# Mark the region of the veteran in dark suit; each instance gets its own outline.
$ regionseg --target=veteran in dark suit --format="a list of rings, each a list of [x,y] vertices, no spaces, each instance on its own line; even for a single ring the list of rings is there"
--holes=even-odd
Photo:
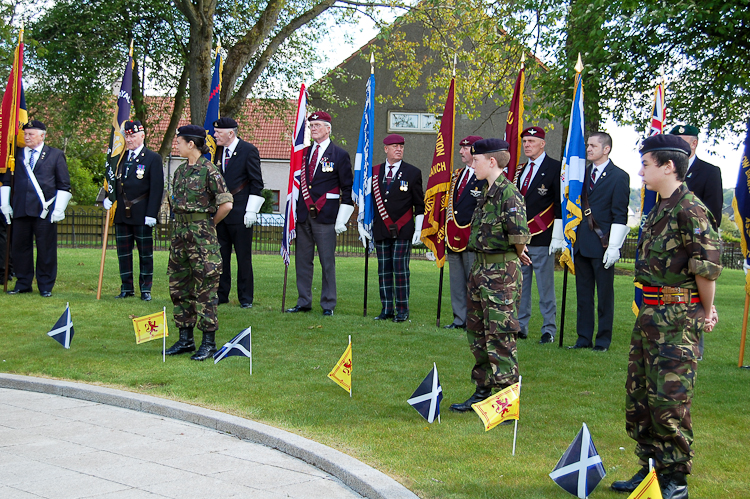
[[[561,162],[548,156],[545,151],[546,144],[544,128],[534,126],[524,129],[521,134],[523,149],[528,161],[518,167],[519,174],[516,185],[525,200],[527,221],[532,237],[526,248],[532,264],[522,266],[523,283],[518,317],[521,329],[519,337],[523,339],[527,337],[532,308],[531,301],[533,278],[535,274],[539,298],[539,308],[543,318],[540,341],[541,344],[552,343],[556,333],[556,298],[554,284],[554,266],[555,252],[564,248],[564,239],[561,215],[560,178]]]
[[[295,265],[298,295],[297,305],[285,311],[289,313],[310,312],[312,304],[313,259],[316,246],[322,272],[322,286],[320,303],[324,316],[332,316],[337,301],[335,267],[336,235],[346,231],[346,224],[354,210],[352,195],[353,175],[349,153],[331,141],[331,117],[328,113],[320,111],[310,115],[308,121],[313,144],[303,151],[305,160],[301,174],[299,198],[296,209],[297,215]]]
[[[373,221],[373,238],[378,259],[379,286],[382,309],[376,320],[392,319],[394,323],[408,320],[409,312],[410,272],[409,267],[411,247],[420,241],[421,229],[424,216],[424,195],[421,172],[417,167],[402,161],[405,141],[401,135],[391,134],[383,140],[387,162],[373,167],[373,198],[375,205]]]
[[[723,202],[723,189],[721,172],[720,168],[696,157],[698,142],[699,129],[691,125],[677,125],[668,133],[678,136],[687,142],[691,150],[688,169],[685,179],[688,189],[694,193],[706,206],[714,217],[714,231],[721,225]]]
[[[36,276],[38,289],[42,297],[51,297],[57,274],[57,222],[64,220],[66,207],[72,197],[69,172],[63,151],[45,145],[46,127],[41,121],[32,120],[23,126],[26,148],[17,148],[14,186],[11,193],[11,171],[6,171],[0,191],[0,208],[8,225],[12,225],[11,253],[17,278],[15,288],[7,293],[14,294],[31,292],[34,275],[33,246],[35,241],[37,247]]]
[[[139,120],[124,122],[125,144],[128,152],[119,166],[116,176],[115,192],[117,204],[114,218],[121,283],[121,293],[114,298],[134,297],[133,250],[136,245],[139,253],[139,287],[141,299],[150,302],[153,279],[153,228],[156,224],[164,192],[164,177],[161,156],[144,146],[145,129]],[[113,203],[106,197],[103,202],[105,209],[110,209]]]
[[[476,252],[467,249],[471,228],[471,221],[476,205],[486,181],[477,179],[474,171],[471,147],[477,140],[482,140],[481,136],[468,136],[459,142],[459,154],[464,164],[464,168],[454,170],[452,174],[446,220],[446,234],[447,260],[449,264],[449,276],[452,310],[454,318],[451,324],[443,326],[447,329],[466,329],[467,301],[467,283],[471,269],[476,257]]]
[[[629,175],[609,160],[612,144],[611,136],[603,132],[596,132],[589,137],[587,143],[587,160],[592,162],[587,168],[581,197],[582,203],[583,219],[577,229],[577,235],[574,247],[574,255],[577,297],[577,329],[578,337],[573,349],[588,348],[601,352],[607,351],[611,342],[614,311],[614,265],[620,257],[620,249],[629,231],[626,224],[629,199]],[[595,287],[597,292],[598,312],[598,329],[594,340],[594,293]]]
[[[261,194],[263,186],[259,152],[254,145],[237,137],[238,125],[233,118],[224,117],[214,122],[215,136],[217,146],[216,163],[234,200],[234,207],[226,217],[216,226],[223,266],[218,292],[219,304],[228,303],[232,280],[231,265],[231,258],[233,246],[237,261],[237,295],[241,308],[251,308],[254,300],[254,278],[252,264],[252,251],[253,226],[257,220],[257,216],[265,200]]]

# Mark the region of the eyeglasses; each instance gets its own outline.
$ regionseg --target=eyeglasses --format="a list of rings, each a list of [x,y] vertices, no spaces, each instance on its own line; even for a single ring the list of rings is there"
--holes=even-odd
[[[313,129],[324,128],[326,125],[319,123],[312,123],[308,125],[309,129]]]

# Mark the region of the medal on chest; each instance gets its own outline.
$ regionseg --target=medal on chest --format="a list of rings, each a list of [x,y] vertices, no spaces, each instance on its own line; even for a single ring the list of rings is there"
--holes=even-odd
[[[405,192],[408,191],[408,181],[400,181],[400,190]]]
[[[142,179],[143,179],[145,171],[145,166],[143,165],[138,164],[137,167],[136,171],[136,175],[139,180]]]
[[[322,158],[320,162],[321,171],[327,173],[333,172],[333,162],[330,161],[326,158]]]

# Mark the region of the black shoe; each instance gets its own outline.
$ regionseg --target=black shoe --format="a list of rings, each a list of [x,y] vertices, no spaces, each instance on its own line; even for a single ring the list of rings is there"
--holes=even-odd
[[[192,356],[191,355],[191,360],[202,361],[213,357],[213,356],[217,351],[215,341],[215,331],[211,332],[205,332],[204,330],[203,335],[202,342],[197,352]]]
[[[648,467],[644,466],[628,480],[616,481],[611,484],[611,489],[618,492],[625,492],[630,493],[634,491],[648,474],[649,472]]]
[[[311,307],[304,307],[297,305],[284,311],[286,312],[284,313],[290,313],[307,312],[311,311]]]
[[[463,403],[457,403],[450,406],[450,410],[456,412],[467,412],[472,410],[472,404],[483,401],[491,395],[491,387],[477,387],[473,395]]]
[[[466,329],[466,324],[459,324],[452,323],[443,327],[446,329]]]
[[[384,312],[381,312],[378,316],[374,317],[374,320],[389,320],[394,318],[394,314],[388,314]]]
[[[528,337],[528,333],[522,331],[518,333],[518,338],[521,339],[527,339]]]
[[[664,474],[659,476],[659,480],[663,499],[688,499],[688,492],[686,478],[684,473],[675,472],[670,474]]]
[[[20,294],[25,293],[30,293],[31,291],[31,289],[23,290],[14,289],[12,290],[7,292],[7,294],[12,295]]]
[[[323,316],[333,316],[333,310],[329,309],[324,309],[322,313]]]
[[[149,292],[141,292],[141,300],[144,301],[150,301],[152,300],[151,293]]]
[[[408,313],[404,314],[398,314],[393,318],[393,322],[400,323],[400,322],[404,322],[408,319],[409,315]]]
[[[125,292],[127,291],[122,291],[120,294],[115,296],[116,299],[134,297],[134,293],[133,291]]]
[[[553,343],[553,338],[551,334],[549,333],[544,333],[541,338],[539,342],[541,344]]]
[[[608,351],[608,347],[599,346],[595,346],[592,350],[595,352],[604,352]]]
[[[253,307],[253,304],[251,303],[243,303],[239,306],[244,309],[248,309]]]
[[[53,294],[49,291],[40,291],[40,296],[45,298],[53,296],[51,295]]]
[[[229,300],[227,299],[221,299],[221,297],[218,301],[218,305],[225,304],[229,303]]]
[[[193,327],[188,328],[181,328],[179,331],[179,340],[166,350],[165,355],[173,355],[191,352],[195,351],[195,345],[193,335]]]
[[[592,348],[589,346],[585,346],[577,344],[567,347],[569,349],[585,349]]]

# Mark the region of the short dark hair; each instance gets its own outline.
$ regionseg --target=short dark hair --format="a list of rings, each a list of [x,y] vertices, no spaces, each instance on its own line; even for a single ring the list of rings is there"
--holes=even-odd
[[[605,132],[598,131],[591,134],[590,137],[597,137],[603,147],[609,146],[611,151],[613,145],[612,138],[609,134]]]
[[[651,151],[652,157],[656,163],[657,167],[663,166],[671,160],[674,163],[677,180],[684,181],[688,166],[688,156],[682,152],[661,150],[659,151]]]
[[[509,163],[510,159],[510,154],[507,150],[502,150],[483,154],[487,159],[494,158],[497,163],[500,169],[506,168]]]

